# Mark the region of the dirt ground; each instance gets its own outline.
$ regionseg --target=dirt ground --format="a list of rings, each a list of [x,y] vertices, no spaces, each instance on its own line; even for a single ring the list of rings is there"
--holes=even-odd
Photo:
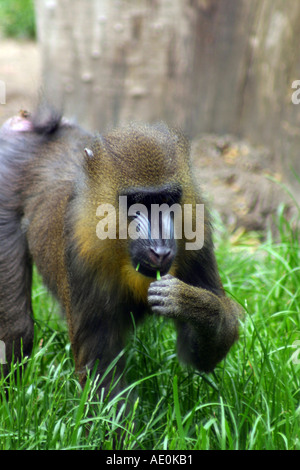
[[[33,42],[24,42],[0,39],[0,80],[4,81],[6,88],[6,104],[0,104],[0,125],[6,119],[11,116],[18,113],[20,109],[32,109],[32,104],[37,101],[37,91],[40,87],[40,58],[37,44]]]
[[[260,230],[263,234],[268,226],[272,224],[272,219],[280,202],[286,202],[290,206],[291,202],[280,186],[269,179],[282,180],[281,175],[273,171],[272,156],[268,150],[263,148],[253,148],[248,143],[240,141],[231,136],[218,136],[206,135],[194,140],[192,146],[192,153],[196,171],[196,177],[200,182],[209,203],[221,213],[224,223],[235,233],[254,230]],[[6,104],[0,104],[0,125],[8,118],[18,113],[20,109],[31,110],[38,100],[38,91],[41,87],[40,56],[37,44],[32,42],[23,42],[1,39],[0,44],[0,79],[6,84]],[[292,211],[291,207],[286,212]]]

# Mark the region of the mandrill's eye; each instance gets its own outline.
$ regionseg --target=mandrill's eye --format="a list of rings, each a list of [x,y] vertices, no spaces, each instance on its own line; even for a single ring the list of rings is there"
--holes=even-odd
[[[140,223],[138,223],[136,227],[136,232],[140,232],[141,228]],[[135,218],[138,218],[140,215],[140,211],[136,211]]]

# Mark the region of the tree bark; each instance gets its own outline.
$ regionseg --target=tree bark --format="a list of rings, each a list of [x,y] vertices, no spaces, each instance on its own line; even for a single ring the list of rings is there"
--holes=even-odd
[[[181,75],[185,74],[192,59],[192,49],[185,43],[190,41],[189,18],[183,17],[184,3],[180,0],[132,0],[128,1],[100,0],[70,0],[50,1],[36,0],[38,35],[42,49],[44,93],[60,105],[63,103],[66,114],[75,114],[79,121],[91,128],[102,129],[108,126],[131,120],[143,120],[150,121],[171,118],[174,108],[173,97],[183,105],[176,105],[179,114],[174,120],[181,125],[184,121],[185,108],[184,103],[189,95],[182,85]]]
[[[252,143],[269,145],[274,153],[274,161],[283,163],[287,169],[286,157],[300,175],[298,152],[300,140],[300,107],[292,104],[292,82],[300,78],[300,0],[294,0],[93,0],[36,0],[38,34],[42,50],[44,93],[56,104],[63,105],[66,115],[75,116],[84,126],[101,131],[110,126],[134,120],[156,121],[163,120],[180,127],[192,137],[204,132],[223,134],[230,133],[249,139]]]

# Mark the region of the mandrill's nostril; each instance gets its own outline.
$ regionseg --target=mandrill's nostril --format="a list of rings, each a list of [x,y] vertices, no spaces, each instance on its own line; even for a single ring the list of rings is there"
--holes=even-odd
[[[171,254],[171,250],[169,247],[161,246],[157,246],[153,247],[150,247],[150,252],[149,256],[152,263],[154,263],[156,267],[161,267],[165,264],[164,263],[168,262]]]

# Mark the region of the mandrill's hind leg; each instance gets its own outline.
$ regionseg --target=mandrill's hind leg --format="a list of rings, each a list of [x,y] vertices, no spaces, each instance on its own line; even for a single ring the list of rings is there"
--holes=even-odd
[[[10,363],[13,358],[15,361],[21,357],[21,345],[23,350],[23,355],[30,355],[33,342],[33,322],[31,304],[31,295],[32,265],[27,250],[26,242],[22,233],[20,226],[12,216],[9,221],[3,217],[3,209],[0,214],[0,340],[4,342],[6,358],[6,364],[4,364],[4,374],[8,373]]]
[[[20,172],[24,158],[17,148],[7,143],[6,136],[11,130],[4,125],[0,131],[0,316],[1,364],[6,359],[6,363],[3,367],[4,374],[8,373],[10,363],[12,359],[16,360],[21,357],[21,344],[23,348],[23,355],[29,355],[31,351],[33,342],[33,324],[31,302],[32,263],[28,250],[26,237],[21,227],[22,211],[22,202],[20,194]],[[4,351],[6,358],[3,359]]]

